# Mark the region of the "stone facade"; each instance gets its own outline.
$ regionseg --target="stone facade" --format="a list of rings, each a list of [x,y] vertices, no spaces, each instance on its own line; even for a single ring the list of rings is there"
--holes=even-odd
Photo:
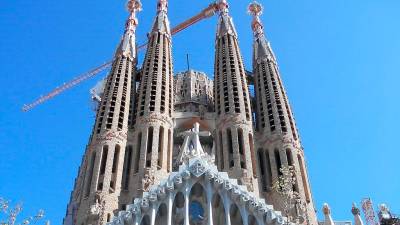
[[[215,46],[215,57],[214,80],[210,79],[205,73],[192,70],[180,73],[173,77],[172,40],[167,11],[168,5],[166,0],[158,0],[156,17],[149,36],[147,51],[140,72],[135,70],[136,66],[135,32],[137,24],[136,13],[141,8],[138,0],[129,0],[130,15],[127,21],[124,35],[116,52],[112,69],[108,76],[98,109],[94,129],[81,164],[64,221],[64,225],[92,225],[109,223],[120,210],[127,210],[131,216],[138,210],[142,213],[140,218],[152,225],[156,223],[159,213],[170,219],[170,210],[186,210],[181,220],[167,224],[188,224],[187,209],[192,187],[199,183],[205,195],[197,194],[193,198],[210,205],[213,193],[219,192],[222,203],[206,213],[210,222],[213,214],[224,212],[227,223],[233,201],[237,203],[235,213],[240,212],[243,224],[264,224],[281,223],[282,219],[266,202],[278,210],[283,210],[284,199],[273,188],[275,182],[281,174],[280,167],[293,166],[296,180],[293,190],[299,193],[300,201],[306,205],[304,224],[317,225],[316,217],[307,172],[305,158],[290,105],[280,77],[277,61],[265,36],[259,17],[261,6],[256,3],[250,5],[250,11],[254,15],[252,25],[254,34],[253,55],[253,76],[249,77],[245,70],[238,42],[238,37],[226,1],[221,0],[216,3],[219,12]],[[210,159],[205,165],[212,175],[204,173],[198,176],[191,171],[191,163],[204,162],[193,159],[190,164],[182,165],[181,160],[185,137],[182,133],[198,123],[198,132],[205,134],[198,137],[204,151]],[[184,208],[176,209],[172,207],[179,189],[183,195]],[[251,96],[248,86],[254,84],[255,96]],[[221,220],[214,220],[213,225],[226,224]],[[220,185],[229,189],[220,192]],[[163,200],[155,204],[154,198]],[[296,216],[299,211],[293,210],[292,214]],[[185,174],[194,179],[184,179]],[[237,192],[244,193],[243,200]],[[151,191],[156,186],[156,195]],[[156,211],[160,206],[164,212]]]

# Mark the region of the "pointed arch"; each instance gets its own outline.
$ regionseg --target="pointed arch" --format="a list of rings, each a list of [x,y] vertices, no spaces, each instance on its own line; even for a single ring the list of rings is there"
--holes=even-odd
[[[241,224],[243,224],[243,220],[239,209],[236,204],[232,204],[230,208],[230,220],[232,225]]]
[[[212,198],[212,203],[213,211],[212,216],[213,224],[215,225],[217,225],[222,224],[220,225],[226,224],[226,217],[224,208],[223,201],[219,193],[215,193]]]
[[[156,214],[156,218],[155,225],[167,225],[168,223],[167,218],[168,220],[168,215],[167,207],[165,203],[163,203],[159,206],[158,210]]]
[[[196,224],[201,223],[204,219],[208,217],[207,211],[205,210],[206,208],[206,203],[207,201],[205,193],[206,193],[204,188],[203,187],[200,183],[197,183],[192,186],[189,197],[189,202],[190,220],[189,224]]]
[[[253,215],[249,215],[248,218],[248,225],[258,225],[258,223],[256,219]]]
[[[150,219],[149,215],[145,215],[142,219],[140,225],[150,225]]]
[[[185,200],[184,196],[182,192],[178,192],[175,196],[172,209],[172,214],[174,215],[171,222],[175,225],[176,224],[178,225],[183,224],[184,218],[184,210]]]

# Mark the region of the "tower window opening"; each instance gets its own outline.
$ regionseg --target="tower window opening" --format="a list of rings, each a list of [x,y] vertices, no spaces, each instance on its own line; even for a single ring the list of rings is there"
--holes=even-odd
[[[220,151],[220,167],[222,171],[224,168],[224,155],[223,142],[222,131],[219,131],[219,135]]]
[[[162,168],[164,153],[163,154],[164,136],[164,129],[161,125],[159,133],[158,154],[158,166],[160,170]]]
[[[121,179],[122,183],[121,185],[124,190],[128,190],[129,186],[130,175],[132,159],[132,146],[130,145],[129,144],[126,148],[126,150],[124,158],[124,165],[123,174],[123,178]]]
[[[278,149],[275,149],[274,152],[275,159],[277,170],[279,176],[283,175],[283,174],[281,170],[282,167],[281,160],[280,156],[279,151]]]
[[[149,127],[148,132],[147,148],[146,161],[146,167],[151,167],[151,157],[152,153],[153,137],[153,127]]]
[[[106,144],[103,148],[103,150],[100,170],[100,175],[104,175],[106,166],[108,151],[108,147]]]
[[[239,151],[241,162],[241,168],[247,169],[246,168],[246,161],[244,145],[243,131],[240,127],[237,131],[238,133],[238,143]]]
[[[118,163],[119,159],[120,147],[121,146],[117,145],[116,144],[115,149],[112,168],[112,173],[115,173],[117,171]]]
[[[91,158],[90,163],[89,170],[87,174],[88,174],[88,178],[86,182],[87,182],[86,184],[85,197],[88,197],[90,192],[91,183],[92,181],[94,168],[96,156],[96,152],[93,152]]]
[[[167,149],[168,147],[168,151],[167,160],[168,158],[167,165],[167,171],[170,172],[171,172],[171,165],[172,157],[171,159],[172,153],[171,138],[171,131],[172,130],[168,129],[168,144]]]
[[[265,152],[265,162],[266,174],[267,172],[266,177],[266,181],[269,186],[272,187],[273,183],[272,185],[272,169],[270,161],[269,152],[267,149]]]
[[[259,149],[258,152],[259,170],[260,168],[261,177],[262,189],[264,192],[267,191],[267,185],[265,177],[265,166],[266,166],[264,162],[264,158],[263,156],[262,149]]]
[[[232,134],[230,128],[228,128],[227,131],[228,144],[229,158],[230,164],[230,168],[234,167],[233,154],[233,145],[232,141],[233,143]]]
[[[142,135],[141,131],[138,135],[137,142],[135,159],[135,163],[134,167],[135,165],[134,173],[138,173],[139,169],[140,156],[141,146],[142,139]]]

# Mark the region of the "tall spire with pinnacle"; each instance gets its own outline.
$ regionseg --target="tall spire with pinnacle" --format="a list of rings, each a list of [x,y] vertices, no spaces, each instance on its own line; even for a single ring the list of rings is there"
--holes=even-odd
[[[257,190],[256,173],[255,167],[253,167],[254,161],[252,117],[249,92],[243,62],[238,43],[237,33],[232,20],[228,13],[228,4],[225,0],[221,0],[217,2],[219,14],[215,46],[214,92],[215,110],[217,114],[216,127],[217,147],[216,160],[220,170],[228,172],[230,176],[238,179],[242,184],[247,186],[250,190]]]
[[[119,209],[118,201],[121,191],[122,171],[128,128],[129,104],[131,100],[131,89],[136,90],[132,85],[132,80],[135,80],[136,57],[135,40],[135,31],[138,24],[136,13],[141,10],[141,5],[139,0],[129,0],[128,7],[130,14],[127,20],[124,35],[116,51],[111,71],[107,76],[105,88],[98,109],[96,117],[96,121],[90,141],[87,147],[71,197],[66,216],[64,220],[64,225],[81,224],[97,224],[101,225],[111,220],[115,211]]]
[[[299,140],[296,127],[287,96],[282,83],[277,62],[271,47],[265,36],[262,23],[259,17],[262,12],[262,7],[258,2],[254,2],[249,5],[248,11],[254,17],[251,24],[254,36],[253,51],[253,71],[255,83],[255,92],[256,100],[255,105],[257,117],[256,125],[257,131],[256,137],[258,141],[257,152],[257,165],[259,172],[259,185],[260,195],[262,195],[279,210],[283,209],[284,201],[273,188],[273,182],[279,178],[282,174],[281,168],[284,166],[293,166],[296,182],[292,190],[298,192],[302,203],[306,206],[306,218],[308,224],[316,224],[317,222],[308,179],[304,157],[304,153]],[[296,217],[302,216],[298,209],[291,213]]]
[[[128,189],[135,190],[132,197],[137,197],[153,183],[158,181],[157,179],[167,175],[171,171],[173,132],[173,122],[172,118],[173,108],[173,80],[171,38],[170,26],[167,14],[168,4],[167,0],[158,0],[157,7],[157,14],[151,30],[147,37],[149,37],[147,51],[143,62],[140,85],[138,91],[138,95],[136,113],[136,121],[134,121],[134,129],[133,140],[139,146],[133,146],[138,153],[134,162],[139,164],[135,170],[136,182],[131,185],[137,186]]]

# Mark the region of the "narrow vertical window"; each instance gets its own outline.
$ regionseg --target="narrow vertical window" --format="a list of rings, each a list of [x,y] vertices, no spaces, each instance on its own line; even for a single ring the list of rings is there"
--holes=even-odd
[[[241,168],[247,169],[246,168],[246,161],[244,152],[244,146],[243,131],[240,127],[237,131],[238,133],[238,142],[240,158],[240,162]]]
[[[120,147],[121,146],[117,145],[116,144],[115,149],[112,168],[112,173],[115,173],[117,171],[118,163],[119,159]]]
[[[164,138],[164,129],[161,125],[159,132],[159,136],[158,149],[158,165],[159,169],[161,169],[163,161],[163,157],[164,153],[163,155],[164,140],[163,142]]]
[[[220,152],[220,165],[222,171],[224,168],[224,155],[223,140],[222,131],[220,131],[219,134],[220,151],[219,154]]]
[[[100,171],[100,175],[104,175],[106,166],[108,151],[108,147],[106,144],[103,148],[101,164]]]
[[[140,133],[138,134],[137,145],[135,159],[135,168],[134,172],[137,173],[138,173],[139,169],[140,154],[141,146],[142,137],[142,133]]]
[[[272,185],[272,169],[270,161],[269,152],[267,149],[265,152],[265,157],[266,177],[266,181],[268,185],[268,186],[272,187],[273,183]]]
[[[228,144],[229,156],[229,160],[230,168],[234,167],[233,152],[233,147],[232,140],[233,142],[232,137],[231,131],[228,127],[227,132]]]
[[[259,170],[260,168],[261,177],[262,187],[263,191],[267,191],[267,185],[265,177],[265,166],[264,159],[262,151],[262,149],[259,149],[258,152]]]
[[[123,189],[124,190],[128,190],[129,186],[129,181],[131,168],[132,154],[132,146],[130,145],[126,147],[126,150],[124,158],[124,162],[123,177],[121,180],[121,185]]]
[[[171,158],[172,154],[171,137],[171,131],[169,128],[168,133],[168,145],[167,149],[168,147],[167,164],[167,169],[169,173],[171,170],[171,163],[172,159]]]
[[[86,185],[85,197],[89,196],[91,184],[93,176],[93,174],[94,167],[96,156],[96,152],[93,152],[91,157],[90,162],[88,174],[88,179]]]
[[[152,152],[153,138],[153,127],[151,127],[148,129],[148,133],[147,148],[146,163],[146,167],[151,167],[151,156]]]
[[[282,164],[281,165],[281,160],[278,149],[275,149],[274,152],[275,160],[277,169],[279,176],[283,175],[281,170]]]

